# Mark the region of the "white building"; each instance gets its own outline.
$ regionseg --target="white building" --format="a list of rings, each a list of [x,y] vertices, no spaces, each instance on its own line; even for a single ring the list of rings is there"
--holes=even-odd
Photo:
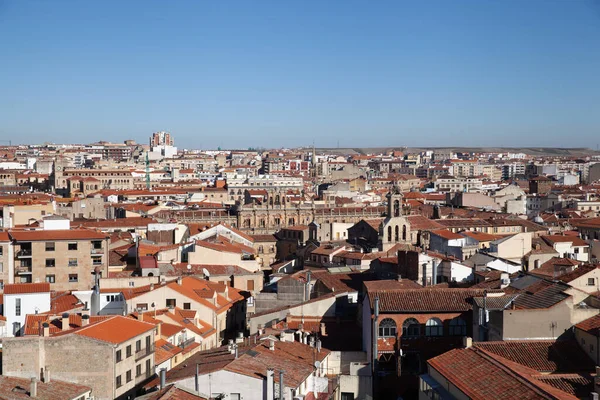
[[[3,301],[4,315],[6,319],[6,335],[10,337],[22,335],[26,314],[36,314],[46,312],[51,310],[50,283],[21,283],[19,284],[6,284],[4,287]]]

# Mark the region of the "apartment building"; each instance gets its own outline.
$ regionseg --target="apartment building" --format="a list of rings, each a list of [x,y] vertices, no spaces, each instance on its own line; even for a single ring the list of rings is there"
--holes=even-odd
[[[108,260],[109,238],[107,234],[92,230],[67,228],[54,230],[10,230],[9,234],[12,241],[14,257],[15,282],[23,283],[40,282],[46,282],[50,284],[52,290],[89,290],[93,285],[93,273],[97,268],[103,276],[108,276]]]
[[[47,323],[43,325],[39,336],[28,336],[17,338],[8,338],[3,340],[3,375],[24,378],[36,377],[40,379],[46,379],[51,375],[53,379],[57,379],[90,387],[96,400],[105,400],[133,398],[139,386],[154,375],[154,339],[155,325],[121,316],[116,316],[94,323],[84,322],[84,326],[78,329],[62,331],[50,336],[50,329]]]
[[[478,178],[456,177],[448,175],[444,175],[437,178],[434,184],[437,191],[465,192],[473,191],[477,191],[481,189],[482,185],[482,180]]]

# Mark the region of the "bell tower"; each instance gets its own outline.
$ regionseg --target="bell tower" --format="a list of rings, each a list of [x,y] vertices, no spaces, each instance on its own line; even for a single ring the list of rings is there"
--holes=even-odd
[[[399,188],[395,186],[388,192],[387,197],[387,213],[389,218],[399,217],[402,216],[402,204],[403,196]]]

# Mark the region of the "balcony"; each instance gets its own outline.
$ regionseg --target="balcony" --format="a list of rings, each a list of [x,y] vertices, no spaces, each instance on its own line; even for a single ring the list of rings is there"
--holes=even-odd
[[[31,274],[32,272],[32,266],[18,266],[16,267],[15,268],[15,272],[18,274]]]
[[[32,250],[29,248],[19,250],[16,254],[17,258],[28,258],[32,257]]]
[[[103,255],[104,253],[104,249],[102,248],[91,248],[91,254],[99,255]]]
[[[135,355],[135,360],[136,362],[145,357],[148,356],[154,352],[154,345],[149,346],[151,347],[147,347],[136,352]]]
[[[145,372],[140,375],[135,377],[135,384],[137,385],[155,376],[154,367],[150,370]]]

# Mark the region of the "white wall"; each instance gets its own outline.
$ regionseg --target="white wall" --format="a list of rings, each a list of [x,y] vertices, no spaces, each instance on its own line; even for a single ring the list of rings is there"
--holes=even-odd
[[[7,336],[10,337],[14,336],[13,332],[15,323],[19,323],[21,328],[19,334],[23,333],[23,328],[26,315],[46,312],[51,309],[50,295],[49,291],[44,293],[14,294],[4,294],[4,316],[6,317],[7,331]],[[21,311],[19,316],[15,315],[17,299],[21,299]]]
[[[263,400],[263,380],[223,370],[220,370],[209,374],[199,375],[199,392],[203,395],[207,397],[211,395],[225,394],[224,400],[230,399],[230,393],[241,393],[241,400]],[[193,377],[177,382],[180,386],[195,391],[195,379]],[[266,376],[268,366],[265,366],[265,374]]]

